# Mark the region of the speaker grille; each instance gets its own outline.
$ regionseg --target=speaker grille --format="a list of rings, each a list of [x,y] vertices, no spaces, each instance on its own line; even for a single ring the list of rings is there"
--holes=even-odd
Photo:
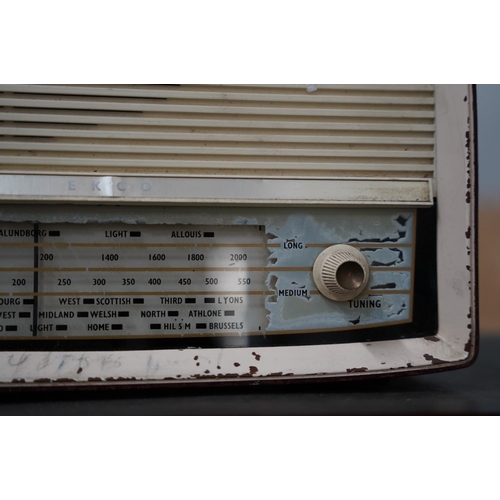
[[[103,175],[190,175],[327,176],[433,177],[435,159],[434,136],[435,127],[434,90],[433,85],[320,85],[313,87],[305,85],[0,85],[0,173],[95,173]]]

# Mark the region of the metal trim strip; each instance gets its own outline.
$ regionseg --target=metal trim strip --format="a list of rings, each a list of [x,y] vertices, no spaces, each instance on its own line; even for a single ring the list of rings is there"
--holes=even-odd
[[[324,206],[343,205],[382,206],[433,206],[432,183],[430,179],[352,178],[312,178],[278,179],[187,177],[137,177],[46,175],[0,175],[0,200],[49,202],[122,203],[163,204],[167,205],[188,204],[194,205],[213,204],[219,205],[236,204],[277,206],[291,204]]]

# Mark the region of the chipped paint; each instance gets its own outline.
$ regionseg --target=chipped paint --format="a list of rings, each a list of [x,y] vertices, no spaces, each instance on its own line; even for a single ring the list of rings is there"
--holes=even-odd
[[[425,340],[432,342],[440,342],[440,341],[439,337],[435,336],[427,336],[429,337],[425,337],[424,336]]]
[[[443,360],[435,357],[429,354],[424,354],[424,358],[428,361],[430,361],[432,365],[438,365],[446,363],[447,362]]]
[[[266,283],[268,290],[274,293],[265,299],[269,322],[267,332],[289,331],[293,332],[360,328],[377,324],[400,323],[411,320],[410,314],[412,286],[412,270],[397,270],[412,265],[413,211],[401,212],[390,210],[361,210],[343,209],[325,217],[317,212],[313,214],[300,211],[277,223],[267,226],[267,241],[270,246],[269,271]],[[365,295],[360,296],[354,300],[345,302],[335,302],[318,294],[311,271],[312,265],[327,245],[357,242],[372,268]],[[389,243],[399,244],[408,246],[395,247],[377,246]],[[302,266],[302,269],[295,271],[281,269]],[[402,292],[398,294],[384,295],[376,292]],[[371,245],[363,248],[362,243]]]
[[[412,257],[412,247],[388,248],[387,247],[381,248],[366,248],[360,247],[359,249],[366,259],[371,267],[406,267],[411,265]]]
[[[350,374],[353,373],[363,373],[368,371],[368,368],[366,367],[363,367],[359,368],[351,368],[346,370],[346,372]]]

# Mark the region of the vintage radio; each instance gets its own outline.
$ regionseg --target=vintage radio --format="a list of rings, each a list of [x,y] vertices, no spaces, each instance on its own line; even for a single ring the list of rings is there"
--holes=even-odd
[[[466,366],[474,360],[477,348],[475,284],[476,280],[474,86],[461,85],[0,85],[0,387],[247,383],[347,379],[419,373]]]

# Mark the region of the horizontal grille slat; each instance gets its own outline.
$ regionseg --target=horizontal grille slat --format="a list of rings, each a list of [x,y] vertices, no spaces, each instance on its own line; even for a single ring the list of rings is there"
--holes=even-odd
[[[0,172],[50,172],[141,173],[164,175],[204,171],[215,176],[229,171],[236,175],[244,175],[248,171],[260,171],[264,177],[274,172],[306,175],[313,171],[382,175],[425,177],[434,172],[434,87],[429,85],[320,85],[308,89],[306,85],[283,85],[0,85]]]
[[[10,85],[0,85],[0,91],[16,93],[34,93],[52,95],[81,96],[116,97],[159,99],[170,99],[231,101],[276,102],[324,104],[384,104],[393,106],[398,105],[422,105],[433,106],[434,100],[431,93],[430,97],[408,96],[401,97],[396,95],[381,96],[365,95],[332,95],[321,93],[307,93],[303,95],[299,94],[281,93],[268,94],[262,93],[248,93],[232,90],[225,92],[215,91],[207,92],[195,90],[153,90],[118,88],[110,89],[110,88],[78,86]]]
[[[295,89],[303,91],[311,87],[315,87],[319,89],[334,90],[359,90],[370,91],[379,90],[395,92],[395,91],[399,92],[404,91],[433,92],[434,88],[433,84],[393,84],[321,84],[315,85],[293,84],[253,84],[249,86],[255,89],[263,88],[264,89]],[[243,84],[242,87],[247,86]]]
[[[295,135],[281,135],[275,131],[264,134],[238,133],[197,133],[155,132],[108,130],[87,130],[79,129],[39,127],[35,128],[23,126],[11,127],[0,124],[0,134],[8,136],[15,136],[63,138],[121,139],[129,140],[172,141],[249,142],[259,142],[329,144],[370,144],[393,145],[433,145],[435,140],[431,137],[380,136],[346,135]]]
[[[434,132],[435,128],[433,123],[426,124],[412,123],[396,123],[361,121],[339,122],[311,122],[239,120],[217,119],[209,120],[205,119],[145,118],[141,115],[135,116],[105,116],[72,114],[30,113],[16,113],[8,112],[2,113],[0,110],[0,120],[16,122],[40,122],[64,124],[113,125],[121,125],[130,126],[137,125],[146,127],[155,126],[186,128],[192,127],[209,128],[242,129],[240,128],[286,130],[300,130],[315,131],[372,130],[392,132],[406,131],[415,132]]]
[[[270,107],[230,106],[225,103],[218,106],[211,105],[163,104],[109,102],[79,101],[69,101],[30,99],[18,99],[0,98],[0,107],[22,107],[52,109],[63,109],[109,111],[174,113],[189,114],[219,114],[281,116],[336,117],[399,118],[434,118],[434,111],[415,111],[399,110],[357,109],[325,108],[292,108]]]
[[[266,148],[261,146],[252,148],[224,147],[204,147],[188,146],[184,147],[172,146],[140,146],[104,144],[77,144],[28,142],[27,143],[0,141],[0,150],[36,151],[115,153],[131,154],[138,153],[145,154],[196,155],[203,155],[264,156],[329,157],[355,157],[378,158],[433,158],[433,151],[424,151],[350,150],[326,149]]]
[[[144,159],[139,162],[142,167],[153,167],[162,168],[167,167],[176,168],[180,167],[202,169],[217,169],[224,161],[230,164],[225,168],[238,169],[262,169],[295,170],[342,170],[374,171],[380,170],[382,164],[384,171],[393,172],[433,172],[432,165],[422,164],[380,163],[374,162],[370,163],[348,162],[343,163],[337,162],[302,162],[298,161],[288,162],[267,162],[237,161],[230,159],[214,161],[206,160],[195,161],[191,160],[148,160]],[[64,166],[135,167],[139,163],[135,160],[121,159],[98,159],[90,157],[81,158],[33,157],[25,158],[21,156],[14,156],[8,157],[0,155],[0,163],[4,165],[27,165]]]

